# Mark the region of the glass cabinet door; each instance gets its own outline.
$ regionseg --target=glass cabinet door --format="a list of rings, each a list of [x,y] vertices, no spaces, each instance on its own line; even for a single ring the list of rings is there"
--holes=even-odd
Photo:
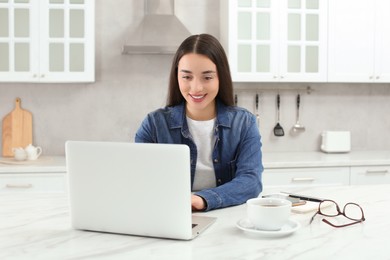
[[[303,76],[307,79],[311,79],[317,81],[326,81],[326,10],[326,6],[325,1],[315,0],[287,0],[281,19],[282,28],[286,28],[281,35],[281,56],[284,59],[280,61],[281,67],[281,73],[284,77],[294,81],[294,78]]]
[[[0,81],[17,82],[89,82],[94,81],[94,0],[0,0]]]
[[[277,15],[275,15],[275,10],[277,10],[277,2],[269,0],[240,0],[235,1],[237,12],[237,20],[236,29],[237,41],[235,53],[237,54],[237,58],[236,71],[245,75],[244,77],[248,77],[248,74],[255,75],[260,75],[269,79],[273,77],[274,71],[277,67],[278,58],[277,41],[278,36],[274,27],[277,26]]]
[[[41,10],[47,19],[45,28],[42,27],[41,38],[45,40],[45,44],[41,45],[41,54],[44,61],[42,73],[48,78],[49,82],[53,78],[63,78],[63,80],[69,79],[80,81],[84,81],[85,75],[93,81],[94,75],[94,66],[90,63],[94,62],[93,34],[94,26],[92,19],[93,19],[93,6],[91,7],[91,0],[48,0],[48,6]]]
[[[29,79],[36,75],[36,71],[38,67],[36,61],[37,46],[35,42],[37,37],[37,35],[33,29],[36,25],[32,18],[36,13],[36,9],[30,0],[0,0],[0,80],[4,79],[7,81],[17,81],[25,79]]]

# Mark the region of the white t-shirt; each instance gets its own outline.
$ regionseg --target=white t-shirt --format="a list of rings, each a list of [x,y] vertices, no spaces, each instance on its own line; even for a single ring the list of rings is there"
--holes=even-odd
[[[214,169],[212,161],[212,152],[215,141],[214,130],[216,118],[210,120],[202,121],[198,121],[191,119],[187,117],[188,126],[194,142],[197,148],[197,160],[196,165],[195,176],[193,186],[193,190],[196,191],[216,187],[216,183]]]

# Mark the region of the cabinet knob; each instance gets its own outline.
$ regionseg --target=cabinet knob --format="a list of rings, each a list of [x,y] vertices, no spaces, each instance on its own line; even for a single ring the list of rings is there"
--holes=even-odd
[[[37,74],[33,74],[33,78],[36,78],[37,76]]]
[[[45,74],[43,74],[42,73],[41,78],[44,78],[45,76]]]
[[[375,77],[372,76],[370,76],[369,79],[371,80]]]
[[[380,76],[376,76],[376,79],[380,79]]]

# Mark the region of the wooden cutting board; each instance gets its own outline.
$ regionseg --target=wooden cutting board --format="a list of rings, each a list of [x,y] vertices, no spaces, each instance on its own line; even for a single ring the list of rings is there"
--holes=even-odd
[[[2,154],[4,157],[13,156],[12,148],[17,147],[24,147],[32,143],[32,114],[28,111],[21,108],[21,99],[16,97],[15,105],[15,109],[8,114],[3,118],[2,125]]]

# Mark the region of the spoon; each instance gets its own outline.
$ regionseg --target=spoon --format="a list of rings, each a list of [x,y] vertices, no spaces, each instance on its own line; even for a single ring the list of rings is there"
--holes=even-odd
[[[294,126],[293,125],[293,130],[294,132],[299,131],[305,131],[305,127],[304,126],[300,124],[300,118],[299,114],[300,106],[300,93],[299,95],[298,93],[296,102],[297,106],[297,120]]]

